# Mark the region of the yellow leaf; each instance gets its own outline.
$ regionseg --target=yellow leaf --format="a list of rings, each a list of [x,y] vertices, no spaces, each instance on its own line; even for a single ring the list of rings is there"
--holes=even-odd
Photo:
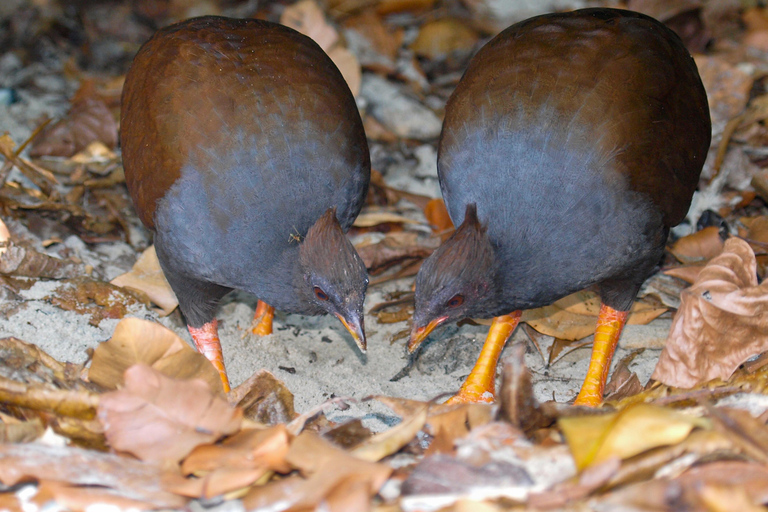
[[[695,427],[708,428],[710,423],[706,420],[682,414],[671,409],[647,404],[637,404],[615,413],[604,415],[561,418],[558,422],[572,452],[576,465],[580,470],[613,457],[625,459],[657,447],[676,444],[684,440]]]

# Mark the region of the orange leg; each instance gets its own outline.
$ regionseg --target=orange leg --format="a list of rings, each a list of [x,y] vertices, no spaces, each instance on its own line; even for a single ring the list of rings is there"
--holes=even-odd
[[[218,323],[216,318],[199,328],[188,326],[188,329],[199,352],[203,354],[213,365],[219,373],[223,386],[225,392],[230,392],[230,387],[223,360],[223,356],[220,341],[218,335]]]
[[[628,317],[628,311],[618,311],[602,303],[598,319],[591,358],[586,377],[579,394],[573,405],[596,407],[602,403],[603,394],[612,358],[616,348],[619,337]]]
[[[270,335],[273,331],[272,325],[274,316],[274,308],[263,301],[259,300],[255,311],[252,326],[252,332],[256,335]]]
[[[460,389],[458,394],[450,398],[447,403],[460,403],[481,402],[492,403],[495,399],[495,378],[498,359],[508,339],[516,327],[523,311],[516,311],[509,314],[494,318],[482,350],[474,367]]]

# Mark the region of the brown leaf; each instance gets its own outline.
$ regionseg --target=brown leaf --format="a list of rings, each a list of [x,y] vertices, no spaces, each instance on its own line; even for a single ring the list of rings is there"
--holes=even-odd
[[[198,379],[184,381],[171,379],[144,364],[136,364],[125,372],[125,388],[102,395],[99,407],[99,418],[104,426],[108,442],[114,449],[131,453],[142,460],[178,462],[185,457],[198,445],[213,442],[224,435],[231,434],[239,430],[242,420],[242,410],[229,407],[228,403],[213,393],[207,383]]]
[[[141,254],[130,271],[117,277],[111,281],[112,285],[138,290],[143,293],[155,304],[159,306],[162,312],[160,316],[165,316],[171,313],[178,305],[178,301],[165,276],[159,264],[154,245],[152,245]]]
[[[548,306],[533,309],[525,310],[521,319],[540,333],[564,340],[578,340],[586,337],[594,333],[597,318],[600,308],[600,298],[592,291],[581,291],[565,297]],[[638,301],[633,304],[627,323],[643,325],[648,323],[668,310],[663,307],[657,307]]]
[[[0,274],[15,276],[47,278],[58,279],[72,278],[84,274],[83,265],[72,260],[66,260],[53,257],[35,250],[17,245],[11,240],[0,242]]]
[[[343,500],[343,490],[353,494],[355,504],[360,504],[359,497],[362,492],[366,498],[365,503],[370,503],[370,498],[375,495],[390,475],[392,469],[385,465],[361,460],[350,455],[314,434],[309,432],[304,432],[295,439],[291,445],[287,458],[292,467],[297,468],[306,479],[290,478],[253,489],[244,499],[244,505],[248,510],[259,509],[278,502],[286,509],[295,510],[316,509],[324,502]],[[330,504],[328,510],[338,510]]]
[[[407,11],[417,13],[427,11],[432,8],[435,3],[435,0],[379,0],[377,7],[377,13],[381,15],[385,15]]]
[[[195,474],[201,478],[188,479],[169,489],[184,496],[199,498],[209,498],[227,493],[249,486],[255,482],[269,476],[270,471],[286,473],[291,469],[285,460],[289,447],[289,436],[283,424],[266,430],[246,429],[225,440],[220,444],[197,446],[185,460],[182,466],[183,474]]]
[[[435,60],[444,58],[454,51],[470,51],[478,41],[478,34],[463,22],[454,18],[443,18],[426,23],[422,26],[417,37],[409,47],[420,56]]]
[[[353,96],[357,97],[360,92],[362,80],[362,71],[361,66],[356,56],[346,48],[338,45],[327,52],[329,56],[341,73],[349,88]]]
[[[683,266],[675,267],[664,270],[664,274],[680,279],[692,285],[696,280],[699,274],[704,267],[704,265],[687,265]]]
[[[69,157],[86,148],[91,142],[100,141],[110,148],[115,148],[117,144],[117,124],[114,117],[102,99],[96,94],[94,84],[87,80],[81,86],[72,101],[72,105],[66,117],[60,121],[46,128],[34,141],[30,150],[30,156],[34,157],[47,156],[56,156]]]
[[[742,363],[751,357],[768,350],[768,283],[757,285],[755,256],[748,244],[740,239],[732,238],[727,240],[722,254],[714,259],[702,270],[696,283],[682,292],[681,306],[674,319],[667,343],[651,378],[671,386],[689,388],[715,378],[727,380]]]
[[[764,464],[768,463],[768,427],[762,422],[754,417],[747,411],[722,407],[709,407],[708,411],[716,430],[720,432],[751,459]]]
[[[331,25],[327,23],[324,12],[314,0],[301,0],[286,7],[283,12],[280,18],[280,23],[294,29],[311,38],[326,52],[338,41],[338,33]]]
[[[128,307],[135,307],[142,304],[138,298],[126,290],[106,282],[87,277],[80,277],[66,280],[46,298],[52,304],[62,309],[90,316],[89,324],[98,326],[103,319],[121,319],[128,313]]]
[[[170,493],[163,488],[163,483],[169,479],[178,478],[178,473],[169,473],[162,470],[157,466],[132,459],[111,454],[71,447],[57,447],[31,443],[26,444],[0,444],[0,481],[7,485],[14,485],[19,482],[31,479],[59,482],[84,487],[101,487],[111,490],[111,495],[139,502],[152,504],[155,508],[182,508],[188,500]]]
[[[519,343],[512,346],[511,354],[504,359],[501,390],[499,396],[500,404],[499,417],[508,422],[513,426],[529,434],[534,429],[550,425],[554,419],[554,414],[541,406],[535,398],[533,388],[530,371],[524,363],[525,344]]]
[[[422,259],[427,257],[432,253],[439,243],[439,239],[420,240],[416,233],[408,232],[391,233],[378,243],[363,246],[358,248],[358,253],[369,271],[374,275],[408,259]]]
[[[718,255],[723,249],[724,243],[716,226],[710,226],[690,235],[684,237],[676,241],[669,249],[672,254],[680,261],[685,264],[693,264],[705,262]]]
[[[622,359],[614,370],[610,380],[604,390],[605,401],[619,401],[630,396],[636,395],[644,390],[644,386],[640,382],[639,378],[636,373],[629,370],[629,364],[643,349],[630,354]]]
[[[357,458],[368,461],[375,462],[395,453],[412,440],[423,427],[427,419],[428,405],[425,404],[422,408],[417,410],[411,415],[403,419],[398,425],[373,436],[354,448],[349,453]]]
[[[424,213],[427,220],[433,228],[433,232],[442,232],[451,230],[454,226],[446,208],[444,201],[439,197],[428,202],[424,209]]]
[[[368,42],[370,49],[374,54],[366,59],[363,55],[360,56],[363,64],[367,66],[373,65],[386,66],[388,72],[394,72],[394,62],[403,39],[404,31],[399,27],[390,27],[383,22],[381,16],[377,15],[371,8],[358,15],[347,18],[344,22],[345,27],[356,32]]]
[[[43,423],[38,417],[30,421],[22,421],[15,418],[0,414],[0,443],[24,443],[33,441],[42,436],[45,430]]]
[[[204,356],[191,347],[174,332],[158,323],[137,318],[125,318],[118,323],[112,336],[109,340],[98,345],[94,352],[93,360],[88,372],[89,380],[109,389],[116,389],[123,386],[123,376],[127,369],[135,364],[144,364],[150,366],[168,377],[178,379],[203,379],[217,394],[223,394],[221,379],[218,373]]]
[[[294,407],[294,397],[284,383],[267,370],[260,370],[232,391],[228,397],[231,403],[242,409],[245,417],[267,425],[290,422],[297,416]]]

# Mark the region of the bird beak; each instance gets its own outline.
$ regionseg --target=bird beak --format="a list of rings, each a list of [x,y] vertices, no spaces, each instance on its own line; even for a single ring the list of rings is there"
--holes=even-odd
[[[367,346],[364,331],[362,318],[360,320],[356,314],[348,321],[340,314],[335,314],[340,321],[349,332],[358,346],[362,353],[366,353]]]
[[[408,353],[413,353],[417,347],[421,344],[434,329],[446,321],[448,317],[444,315],[443,317],[439,317],[433,320],[425,327],[418,327],[414,326],[411,332],[409,341],[407,347]]]

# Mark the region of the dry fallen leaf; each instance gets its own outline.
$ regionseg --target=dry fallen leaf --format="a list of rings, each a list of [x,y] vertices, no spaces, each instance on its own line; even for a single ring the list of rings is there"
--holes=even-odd
[[[410,417],[406,417],[396,426],[373,436],[350,451],[350,454],[357,458],[368,461],[374,462],[394,453],[411,441],[422,428],[426,422],[428,409],[428,405],[425,404],[422,408],[418,410]]]
[[[267,479],[273,471],[288,473],[292,468],[284,461],[289,449],[289,436],[284,424],[267,429],[245,429],[225,440],[221,444],[197,446],[184,461],[181,471],[186,475],[194,474],[200,478],[183,480],[177,485],[169,489],[181,495],[197,498],[209,498],[238,490],[251,485],[255,482]]]
[[[705,262],[718,255],[722,251],[724,243],[719,232],[719,227],[711,226],[692,234],[679,239],[669,248],[670,252],[680,261],[685,264],[693,264]]]
[[[294,407],[294,399],[293,395],[284,383],[267,370],[260,370],[228,394],[230,403],[242,409],[245,417],[266,425],[291,422],[297,416]]]
[[[447,211],[444,201],[440,197],[429,201],[424,208],[424,213],[427,220],[433,228],[433,231],[437,233],[442,232],[447,232],[453,228],[454,226]]]
[[[768,283],[757,284],[755,256],[748,243],[736,238],[727,239],[722,255],[712,259],[700,273],[696,283],[682,292],[680,308],[674,318],[669,336],[653,374],[652,378],[665,384],[676,387],[689,388],[716,378],[727,380],[742,363],[751,357],[768,350]]]
[[[164,482],[179,478],[178,472],[166,472],[156,465],[143,463],[134,459],[113,454],[71,447],[58,447],[32,443],[25,444],[0,444],[0,482],[10,486],[31,479],[35,479],[45,482],[52,482],[87,488],[105,490],[95,496],[95,502],[125,505],[129,500],[134,507],[141,503],[151,504],[153,508],[182,508],[188,500],[164,490]],[[74,508],[81,511],[86,508]]]
[[[353,95],[357,96],[360,90],[362,76],[359,62],[354,54],[338,44],[339,36],[335,28],[327,22],[325,14],[315,0],[301,0],[285,8],[280,18],[280,23],[294,29],[311,38],[324,50],[333,61],[343,76]]]
[[[52,304],[62,309],[90,316],[89,324],[98,326],[103,319],[121,319],[129,312],[129,308],[139,308],[142,303],[139,298],[134,295],[129,291],[100,280],[85,276],[64,280],[46,299]]]
[[[525,310],[521,319],[540,333],[560,339],[572,341],[582,339],[594,333],[597,318],[600,308],[600,298],[592,291],[581,291],[563,298],[548,306],[533,309]],[[642,302],[635,302],[630,313],[627,323],[631,325],[643,325],[648,323],[665,312],[668,308],[651,306]]]
[[[597,464],[613,457],[624,459],[634,456],[656,447],[675,444],[686,438],[693,428],[709,426],[707,420],[683,414],[671,409],[647,404],[639,404],[625,408],[618,412],[607,414],[559,418],[558,424],[566,439],[578,468],[583,469],[593,464]]]
[[[72,105],[66,118],[48,127],[34,140],[30,149],[30,156],[34,157],[47,156],[56,156],[69,157],[86,148],[91,142],[98,141],[103,143],[109,148],[115,148],[117,144],[117,124],[114,117],[104,102],[96,93],[93,83],[88,81],[83,83],[72,100]]]
[[[339,510],[349,511],[366,510],[371,498],[377,493],[389,476],[392,469],[385,465],[361,460],[336,447],[315,434],[305,431],[292,442],[287,458],[288,463],[294,468],[298,469],[304,478],[292,477],[255,488],[244,498],[244,504],[247,510],[260,510],[279,502],[282,510]],[[355,507],[343,506],[351,502]]]
[[[136,318],[125,318],[118,323],[112,336],[109,340],[98,345],[93,356],[93,360],[88,372],[89,380],[109,389],[116,389],[122,386],[124,372],[134,364],[145,364],[157,370],[169,378],[186,379],[196,378],[204,380],[215,393],[224,394],[219,374],[204,356],[191,347],[174,332],[158,323]]]
[[[201,380],[173,380],[144,364],[136,364],[125,372],[125,385],[123,389],[102,395],[98,409],[99,418],[104,426],[108,443],[116,450],[128,452],[143,460],[179,462],[198,445],[215,441],[224,435],[231,434],[239,430],[242,422],[242,411],[231,407],[226,401],[212,392],[208,384]]]
[[[325,14],[318,4],[313,0],[301,0],[286,7],[283,12],[280,18],[280,23],[294,29],[311,38],[326,52],[338,41],[338,33],[326,20]]]
[[[443,59],[451,53],[458,51],[470,51],[478,41],[478,34],[463,21],[453,18],[443,18],[426,23],[420,28],[418,36],[410,46],[415,53],[429,59]]]
[[[162,312],[160,316],[165,316],[171,313],[178,305],[178,301],[173,291],[167,281],[158,261],[154,245],[152,245],[141,254],[130,271],[117,277],[111,281],[112,285],[138,290],[142,292],[155,304],[159,306]]]

